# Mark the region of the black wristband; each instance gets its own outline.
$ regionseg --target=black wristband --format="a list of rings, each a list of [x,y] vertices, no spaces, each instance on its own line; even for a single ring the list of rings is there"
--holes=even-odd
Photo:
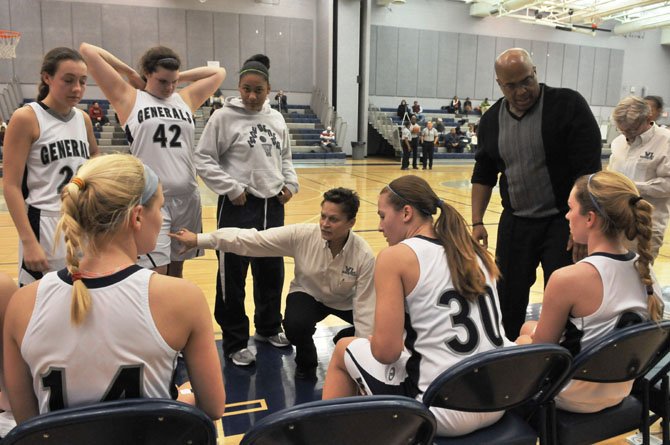
[[[484,222],[476,222],[478,223],[474,223],[473,222],[472,227],[480,226],[484,226]]]

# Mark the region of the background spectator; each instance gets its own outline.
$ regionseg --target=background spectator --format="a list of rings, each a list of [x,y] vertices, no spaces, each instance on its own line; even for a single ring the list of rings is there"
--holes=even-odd
[[[99,102],[95,101],[89,108],[88,112],[92,122],[96,128],[96,129],[100,130],[102,126],[107,124],[109,121],[102,108],[100,107]]]
[[[288,110],[287,97],[284,93],[283,90],[279,90],[279,91],[275,96],[275,100],[277,103],[278,111],[288,113]]]
[[[465,101],[463,103],[463,112],[466,116],[467,115],[473,111],[472,103],[469,97],[466,97]]]
[[[336,138],[335,134],[332,130],[332,126],[328,126],[320,133],[320,145],[323,150],[327,152],[332,152],[336,147]]]

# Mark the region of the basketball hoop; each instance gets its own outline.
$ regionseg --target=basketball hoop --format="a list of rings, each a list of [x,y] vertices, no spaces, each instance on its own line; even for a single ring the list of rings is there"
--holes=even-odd
[[[0,30],[0,59],[5,59],[16,58],[16,46],[18,45],[21,36],[20,32],[11,31],[5,30]]]

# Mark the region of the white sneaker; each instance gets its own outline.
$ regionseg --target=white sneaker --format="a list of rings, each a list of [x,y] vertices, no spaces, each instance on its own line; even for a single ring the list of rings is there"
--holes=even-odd
[[[229,355],[229,357],[235,365],[242,366],[250,366],[255,362],[256,358],[253,352],[246,348],[241,349]]]
[[[257,333],[254,334],[254,340],[262,342],[269,343],[275,347],[280,348],[291,346],[291,343],[283,332],[280,332],[276,334],[268,337],[261,335]]]

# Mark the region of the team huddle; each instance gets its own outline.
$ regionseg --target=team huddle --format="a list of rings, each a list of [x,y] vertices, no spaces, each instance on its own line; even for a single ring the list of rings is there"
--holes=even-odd
[[[83,42],[78,51],[59,47],[45,54],[37,100],[14,112],[5,136],[4,197],[19,236],[19,290],[8,277],[0,277],[0,321],[4,321],[4,361],[0,390],[0,407],[18,423],[50,411],[124,397],[175,398],[196,405],[215,420],[223,415],[226,395],[208,304],[201,289],[182,278],[184,262],[215,248],[218,260],[214,316],[222,330],[223,356],[235,366],[251,366],[257,358],[248,347],[250,322],[245,310],[245,286],[249,265],[254,279],[254,339],[281,348],[295,347],[296,379],[316,380],[318,359],[313,337],[317,323],[332,314],[353,326],[338,333],[323,387],[323,399],[365,394],[396,394],[418,399],[442,371],[481,352],[528,343],[561,343],[574,355],[605,334],[625,324],[662,319],[663,307],[652,264],[662,240],[655,213],[661,202],[651,202],[643,192],[645,184],[614,171],[602,171],[600,130],[584,98],[575,91],[539,84],[531,57],[524,49],[509,49],[496,58],[495,71],[503,96],[482,116],[472,181],[472,219],[470,223],[420,176],[403,175],[381,188],[377,203],[379,227],[389,245],[376,256],[363,238],[353,232],[361,200],[354,190],[338,187],[323,192],[318,223],[284,225],[287,204],[299,190],[299,179],[292,162],[289,132],[281,112],[270,107],[270,60],[260,53],[246,60],[239,72],[239,97],[230,97],[210,117],[196,146],[194,114],[221,85],[226,75],[225,68],[201,67],[182,71],[179,55],[165,47],[150,48],[141,58],[138,72],[104,49]],[[77,107],[90,74],[114,108],[130,146],[130,154],[99,154],[91,118]],[[556,406],[574,412],[596,412],[618,403],[631,392],[632,381],[605,387],[598,383],[571,382],[561,393]],[[433,408],[439,435],[459,436],[498,422],[504,412],[475,413]],[[495,257],[489,252],[485,212],[498,183],[503,205]],[[197,176],[218,196],[217,231],[204,234]],[[541,263],[546,279],[540,320],[524,323],[529,292]],[[638,126],[629,125],[623,143],[633,147],[646,131],[658,131],[646,113]],[[295,271],[281,316],[284,256],[295,259]],[[189,375],[186,382],[172,381],[182,355]],[[8,431],[0,421],[0,436]]]

